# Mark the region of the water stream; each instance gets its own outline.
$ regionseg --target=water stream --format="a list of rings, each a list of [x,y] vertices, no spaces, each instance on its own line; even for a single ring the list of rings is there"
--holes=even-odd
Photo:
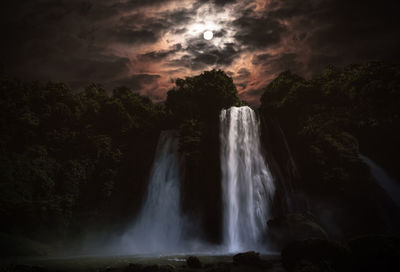
[[[232,107],[226,110],[222,110],[220,116],[221,165],[222,174],[223,208],[224,215],[223,224],[224,242],[230,252],[235,252],[262,248],[267,228],[267,221],[270,215],[270,208],[275,189],[273,178],[264,158],[261,152],[260,133],[259,123],[255,112],[250,108],[246,106],[244,107]]]
[[[179,134],[175,131],[162,131],[159,140],[158,145],[149,180],[147,195],[141,211],[136,220],[134,225],[123,237],[123,244],[129,253],[153,253],[180,252],[182,245],[182,236],[183,222],[181,213],[180,188],[180,175],[179,142]]]

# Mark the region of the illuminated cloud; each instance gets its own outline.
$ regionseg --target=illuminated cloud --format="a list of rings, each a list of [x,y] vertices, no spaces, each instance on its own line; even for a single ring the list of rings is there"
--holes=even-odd
[[[78,89],[91,82],[99,82],[110,88],[123,84],[135,91],[149,96],[155,101],[162,101],[176,78],[194,75],[209,69],[224,69],[234,80],[242,98],[256,105],[263,88],[279,73],[288,69],[307,77],[320,71],[329,64],[344,65],[350,63],[373,59],[400,61],[400,45],[395,2],[387,0],[382,1],[306,0],[300,2],[296,0],[203,0],[199,1],[189,0],[150,0],[146,1],[138,0],[59,0],[39,0],[35,1],[11,1],[2,8],[2,40],[1,61],[6,72],[29,80],[33,79],[66,81]],[[203,38],[204,31],[213,31],[213,37],[210,41]]]

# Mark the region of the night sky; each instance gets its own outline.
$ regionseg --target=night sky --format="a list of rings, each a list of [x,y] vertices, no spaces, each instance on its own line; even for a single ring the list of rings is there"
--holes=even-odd
[[[1,1],[1,30],[2,34],[0,60],[6,73],[25,80],[58,81],[67,82],[71,87],[80,89],[92,82],[101,83],[107,88],[124,85],[141,94],[149,96],[156,102],[164,100],[167,92],[173,85],[176,78],[194,75],[213,68],[222,69],[233,78],[242,99],[256,105],[263,88],[281,72],[289,69],[305,77],[321,72],[323,68],[330,64],[341,66],[368,60],[400,61],[400,37],[396,1],[344,0],[244,0],[240,1],[230,0],[175,1],[171,0],[46,0],[22,1]],[[210,40],[204,40],[203,33],[208,30],[215,36]]]

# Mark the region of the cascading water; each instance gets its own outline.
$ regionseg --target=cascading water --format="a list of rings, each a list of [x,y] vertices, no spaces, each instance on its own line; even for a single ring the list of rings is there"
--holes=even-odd
[[[269,217],[269,207],[274,194],[275,188],[271,173],[261,153],[259,125],[255,112],[250,108],[246,106],[244,107],[233,107],[229,109],[221,111],[220,118],[221,159],[224,221],[224,241],[230,252],[234,252],[260,248],[267,227],[266,224]]]
[[[176,252],[181,248],[182,237],[183,221],[181,216],[180,197],[180,164],[178,148],[179,148],[179,134],[175,131],[165,131],[161,132],[148,186],[148,190],[146,200],[133,228],[130,229],[123,237],[123,242],[124,246],[129,253],[155,253]]]
[[[400,183],[389,175],[385,170],[370,159],[369,158],[365,156],[360,154],[359,156],[361,160],[369,166],[371,170],[371,174],[372,174],[375,180],[379,185],[393,201],[399,209],[400,207]]]

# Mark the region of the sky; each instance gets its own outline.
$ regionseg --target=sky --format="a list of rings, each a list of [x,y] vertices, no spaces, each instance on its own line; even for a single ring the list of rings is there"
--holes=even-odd
[[[93,82],[98,83],[109,89],[123,85],[138,93],[148,96],[156,103],[165,100],[167,91],[173,87],[176,79],[200,74],[203,70],[222,69],[233,78],[241,98],[254,105],[259,104],[259,98],[267,84],[286,69],[307,78],[319,73],[328,65],[342,66],[369,60],[381,60],[399,63],[400,57],[400,34],[396,1],[388,0],[373,1],[368,0],[181,0],[21,0],[17,1],[1,1],[1,40],[0,61],[5,73],[25,80],[60,81],[68,83],[72,88],[81,89]],[[214,33],[211,40],[204,39],[203,35],[206,30]]]

